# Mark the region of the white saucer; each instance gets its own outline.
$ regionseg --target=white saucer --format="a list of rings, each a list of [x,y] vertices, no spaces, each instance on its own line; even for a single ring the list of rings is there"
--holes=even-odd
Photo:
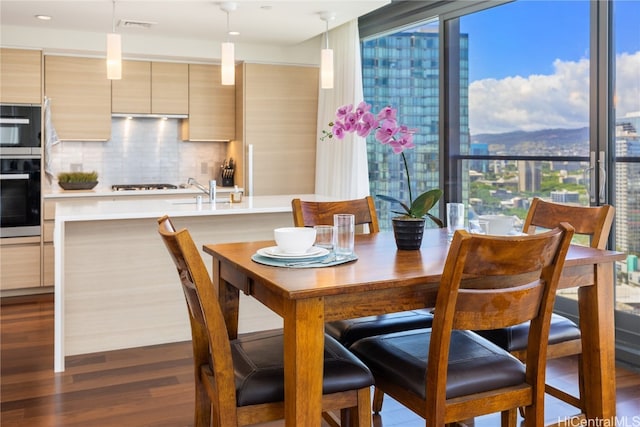
[[[263,256],[270,258],[279,259],[288,259],[311,258],[322,257],[329,254],[329,250],[320,247],[312,246],[307,252],[298,254],[292,254],[284,253],[279,250],[277,246],[270,247],[262,248],[257,250],[257,254]]]

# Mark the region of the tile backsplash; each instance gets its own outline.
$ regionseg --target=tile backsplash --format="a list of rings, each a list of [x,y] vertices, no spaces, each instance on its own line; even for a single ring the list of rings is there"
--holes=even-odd
[[[185,142],[180,139],[180,119],[140,118],[112,118],[112,138],[105,142],[63,141],[53,146],[50,151],[50,166],[55,179],[58,173],[70,171],[97,171],[99,176],[99,183],[95,190],[108,189],[114,184],[166,183],[178,185],[185,184],[190,176],[203,183],[213,178],[218,178],[219,171],[226,154],[226,142]]]

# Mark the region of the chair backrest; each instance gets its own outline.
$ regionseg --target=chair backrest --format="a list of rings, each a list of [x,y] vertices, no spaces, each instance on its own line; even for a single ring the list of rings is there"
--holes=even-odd
[[[292,200],[292,204],[294,221],[294,225],[298,227],[304,226],[309,227],[317,225],[333,225],[333,215],[341,213],[355,214],[355,225],[368,225],[370,233],[379,232],[379,225],[375,208],[373,197],[367,196],[361,199],[327,202],[303,201],[297,198]]]
[[[567,223],[563,223],[552,230],[534,235],[514,236],[496,236],[471,234],[463,230],[456,231],[449,250],[438,291],[432,327],[427,372],[427,396],[436,396],[443,400],[447,379],[447,369],[452,329],[494,329],[531,321],[526,363],[527,376],[544,394],[544,376],[550,320],[557,287],[573,232],[573,227]],[[431,403],[441,408],[445,407],[444,401]]]
[[[236,395],[234,379],[234,372],[229,339],[222,311],[210,277],[203,260],[188,230],[184,229],[176,231],[169,218],[165,216],[158,220],[158,231],[164,242],[176,266],[188,307],[192,336],[194,366],[198,376],[202,366],[210,366],[215,381],[210,382],[216,391],[214,395],[218,397],[218,402],[213,403],[232,425],[237,425],[229,417],[236,418]]]
[[[604,205],[595,207],[570,205],[548,202],[534,197],[523,226],[523,232],[530,234],[535,233],[537,227],[547,229],[551,229],[558,226],[561,222],[568,222],[574,227],[576,235],[586,235],[590,236],[591,240],[590,246],[594,248],[605,249],[614,218],[615,210],[613,206],[609,205]]]

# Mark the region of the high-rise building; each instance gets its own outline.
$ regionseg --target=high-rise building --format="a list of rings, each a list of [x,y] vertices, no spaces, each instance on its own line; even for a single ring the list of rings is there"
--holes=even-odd
[[[640,254],[640,163],[617,161],[616,166],[615,178],[616,236],[616,249],[629,253]],[[616,125],[616,139],[615,144],[616,158],[622,158],[628,156],[640,156],[640,113],[634,113],[618,119]]]
[[[551,191],[550,194],[551,201],[556,203],[560,203],[573,204],[580,205],[580,193],[576,191],[569,191],[563,190],[561,191]]]
[[[536,161],[524,160],[520,160],[517,162],[518,166],[519,181],[518,182],[519,191],[535,193],[539,192],[542,179],[542,173],[540,163]]]
[[[431,188],[439,188],[439,146],[438,135],[439,113],[439,38],[436,25],[426,24],[420,28],[364,41],[362,45],[362,70],[365,101],[371,104],[373,113],[388,105],[397,108],[399,123],[417,129],[413,139],[416,148],[405,151],[411,180],[413,198]],[[370,135],[367,144],[371,195],[383,194],[395,197],[408,203],[409,195],[405,170],[401,157],[393,152],[388,145],[381,145]],[[460,87],[468,87],[468,40],[466,35],[461,35],[461,76]],[[391,228],[390,218],[395,215],[387,202],[376,200],[381,228]],[[468,150],[468,117],[461,117],[461,133],[467,140],[461,142],[461,146]],[[468,99],[466,95],[461,101],[461,110],[468,111]]]
[[[470,144],[470,155],[489,155],[489,148],[487,143],[474,142]],[[470,169],[474,171],[478,172],[487,173],[489,164],[488,160],[470,160]]]

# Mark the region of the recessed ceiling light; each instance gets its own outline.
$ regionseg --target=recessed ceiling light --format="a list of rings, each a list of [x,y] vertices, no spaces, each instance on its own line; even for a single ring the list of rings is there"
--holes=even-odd
[[[40,15],[35,15],[35,19],[36,18],[40,20],[44,20],[47,21],[52,19],[52,17],[48,15],[42,15],[38,14]]]
[[[229,30],[228,35],[235,36],[237,36],[241,34],[237,31],[230,31]]]

